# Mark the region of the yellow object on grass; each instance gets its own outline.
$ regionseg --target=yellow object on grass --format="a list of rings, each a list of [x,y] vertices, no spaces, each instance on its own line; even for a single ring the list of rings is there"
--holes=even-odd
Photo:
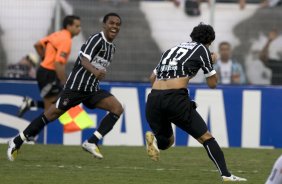
[[[91,127],[94,123],[93,121],[84,109],[78,105],[70,109],[62,115],[59,117],[59,121],[64,125],[64,132],[66,133],[70,132],[79,131],[83,130],[83,129]]]

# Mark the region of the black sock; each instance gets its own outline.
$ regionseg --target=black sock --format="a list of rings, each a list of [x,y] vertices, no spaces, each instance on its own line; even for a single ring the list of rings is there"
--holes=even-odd
[[[16,146],[17,149],[19,149],[23,143],[24,142],[21,138],[19,134],[18,137],[17,135],[14,139],[14,142]]]
[[[42,101],[36,101],[36,105],[39,109],[40,108],[44,109],[44,102]]]
[[[35,137],[44,127],[46,125],[49,123],[48,119],[46,118],[44,114],[41,115],[32,121],[28,126],[23,132],[23,133],[27,140],[29,140]]]
[[[38,101],[32,100],[30,106],[31,107],[35,107],[44,109],[44,102],[42,101]]]
[[[30,106],[31,107],[37,107],[37,101],[33,100],[32,99]]]
[[[217,168],[222,176],[231,176],[231,175],[228,170],[226,164],[223,152],[222,151],[218,144],[214,138],[213,138],[206,140],[203,144],[207,152],[209,157],[214,163]]]
[[[89,143],[95,143],[97,145],[100,139],[98,137],[97,139],[97,135],[96,137],[93,133],[92,135],[88,140]]]
[[[115,114],[110,112],[110,113],[105,116],[101,122],[97,130],[98,133],[103,137],[111,130],[119,118],[119,116]],[[88,140],[88,142],[98,144],[98,143],[101,138],[102,137],[97,137],[94,133]]]

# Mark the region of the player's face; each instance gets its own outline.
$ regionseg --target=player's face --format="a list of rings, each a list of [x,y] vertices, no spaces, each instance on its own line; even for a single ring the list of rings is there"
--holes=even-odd
[[[73,21],[73,24],[69,26],[69,31],[71,32],[72,36],[73,37],[79,34],[81,29],[81,25],[80,20],[76,19]]]
[[[104,22],[103,28],[104,30],[103,31],[107,40],[111,42],[115,39],[119,32],[121,24],[121,19],[120,21],[119,17],[113,16],[109,16],[106,22],[105,24]]]

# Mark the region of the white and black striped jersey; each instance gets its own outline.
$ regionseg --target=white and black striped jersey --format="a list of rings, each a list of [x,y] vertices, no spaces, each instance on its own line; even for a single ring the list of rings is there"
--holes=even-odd
[[[206,77],[212,76],[216,73],[213,67],[210,51],[202,44],[194,42],[184,42],[166,51],[162,54],[161,59],[154,71],[158,80],[166,79],[183,77],[187,77],[191,78],[195,76],[200,68],[202,69]]]
[[[80,50],[79,55],[77,59],[73,69],[66,82],[65,89],[69,89],[77,91],[91,92],[99,90],[99,81],[94,74],[88,71],[81,65],[81,61],[80,56],[82,55],[87,58],[94,67],[100,70],[105,70],[110,64],[113,58],[115,51],[115,45],[107,41],[105,37],[103,32],[100,32],[89,37],[89,38],[82,46]]]

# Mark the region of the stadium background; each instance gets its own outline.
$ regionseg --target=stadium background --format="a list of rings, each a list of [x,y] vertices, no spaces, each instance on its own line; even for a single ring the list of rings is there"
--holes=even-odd
[[[157,63],[161,54],[164,50],[173,46],[180,42],[190,40],[189,34],[194,26],[201,22],[212,24],[216,32],[216,39],[212,46],[212,51],[217,51],[218,44],[222,41],[230,41],[234,50],[234,56],[245,68],[250,84],[269,84],[269,77],[262,75],[267,69],[257,58],[256,51],[261,50],[266,40],[268,32],[275,27],[281,34],[282,26],[281,19],[282,15],[281,6],[269,8],[259,8],[259,4],[260,0],[255,0],[249,1],[245,9],[241,10],[235,0],[224,1],[218,0],[214,6],[207,3],[202,3],[200,7],[201,12],[201,16],[189,16],[185,13],[183,4],[179,7],[174,6],[170,1],[106,0],[22,0],[14,0],[8,1],[0,0],[0,28],[1,26],[0,40],[0,76],[3,75],[7,64],[18,62],[27,53],[34,52],[33,43],[50,32],[60,29],[62,17],[67,14],[76,14],[80,16],[82,21],[82,31],[80,35],[74,39],[72,53],[69,64],[70,68],[75,60],[81,45],[91,34],[100,31],[101,19],[104,14],[111,11],[120,13],[123,19],[123,27],[116,42],[118,50],[114,61],[107,76],[107,80],[120,81],[147,81],[150,73]],[[271,44],[271,56],[277,58],[281,49],[282,37],[280,33],[278,38]],[[193,82],[203,82],[203,78],[200,74]]]
[[[67,14],[76,14],[80,16],[82,21],[82,32],[78,37],[74,38],[72,52],[68,66],[68,71],[70,71],[81,45],[90,34],[100,31],[102,16],[107,12],[113,11],[119,13],[123,19],[123,24],[119,37],[116,41],[117,53],[107,75],[107,81],[101,85],[112,92],[120,98],[125,108],[125,114],[119,122],[118,127],[108,136],[108,140],[104,140],[103,145],[144,145],[143,135],[148,128],[144,115],[145,97],[149,89],[148,77],[158,62],[161,53],[166,49],[180,42],[190,40],[189,34],[194,26],[201,22],[212,24],[216,32],[216,40],[213,44],[211,50],[216,52],[218,43],[222,41],[230,41],[234,49],[234,55],[243,65],[251,85],[229,86],[219,86],[219,90],[209,90],[199,84],[204,80],[201,74],[192,80],[191,95],[195,99],[200,92],[199,99],[204,99],[205,95],[215,95],[215,100],[208,105],[204,102],[199,102],[199,110],[206,119],[209,127],[224,147],[282,147],[282,142],[279,130],[282,128],[279,116],[282,112],[281,105],[281,86],[269,86],[270,78],[265,77],[264,73],[270,71],[257,58],[257,51],[261,49],[266,41],[268,32],[273,28],[282,29],[281,19],[282,15],[281,7],[265,8],[259,8],[258,0],[249,1],[245,9],[241,10],[235,1],[217,1],[215,5],[204,3],[200,6],[201,16],[189,16],[185,14],[183,5],[177,7],[167,1],[133,1],[111,0],[107,1],[89,0],[0,0],[0,73],[2,77],[8,64],[15,63],[27,53],[34,52],[33,43],[43,36],[60,28],[61,18]],[[16,118],[15,113],[21,102],[21,97],[27,95],[39,99],[37,88],[34,81],[24,80],[14,80],[2,78],[0,82],[0,141],[4,142],[21,131],[32,118],[43,111],[36,109],[28,113],[22,118]],[[38,140],[41,143],[72,144],[80,144],[83,139],[93,131],[94,127],[72,135],[63,133],[61,125],[57,122],[50,125],[40,136]],[[191,143],[181,131],[177,131],[176,145],[198,146],[196,143]],[[271,55],[277,57],[282,44],[281,33],[271,47]],[[106,113],[98,111],[89,112],[97,123]],[[130,138],[130,142],[123,141]],[[202,90],[207,93],[202,94]],[[259,86],[263,84],[267,86]]]

